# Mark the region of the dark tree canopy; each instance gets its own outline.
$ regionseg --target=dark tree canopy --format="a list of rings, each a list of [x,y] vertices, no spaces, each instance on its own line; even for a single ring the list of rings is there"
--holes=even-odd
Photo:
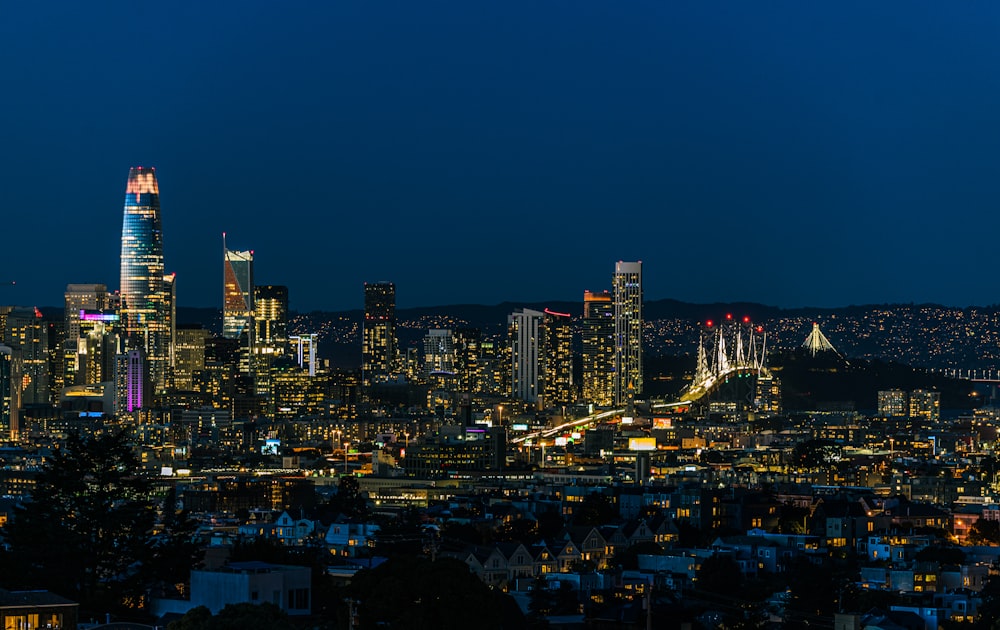
[[[185,515],[176,511],[171,503],[165,511],[162,531],[153,535],[157,514],[151,484],[141,473],[140,463],[133,453],[125,431],[86,439],[74,435],[45,463],[29,501],[18,507],[2,534],[10,550],[0,556],[4,586],[15,588],[42,588],[79,601],[83,609],[102,612],[135,609],[148,589],[161,580],[187,581],[192,566],[198,559],[198,551],[190,537],[192,528]]]
[[[467,565],[459,560],[445,558],[434,561],[411,556],[391,558],[375,569],[359,571],[348,589],[350,595],[361,602],[358,612],[362,628],[390,627],[405,630],[452,628],[476,628],[486,630],[502,630],[510,626],[506,594],[492,590],[471,574]]]
[[[635,544],[615,554],[610,563],[614,567],[620,566],[624,570],[636,570],[639,568],[638,563],[638,555],[663,555],[665,550],[657,543],[649,541]]]
[[[272,603],[265,603],[258,605],[245,603],[226,605],[217,615],[212,615],[208,608],[200,606],[191,610],[180,619],[167,625],[167,630],[291,630],[296,627],[289,619],[286,613]]]
[[[615,505],[611,498],[604,494],[597,492],[590,492],[583,500],[578,508],[574,511],[573,520],[574,524],[579,525],[590,525],[594,526],[607,524],[617,516],[617,510]]]

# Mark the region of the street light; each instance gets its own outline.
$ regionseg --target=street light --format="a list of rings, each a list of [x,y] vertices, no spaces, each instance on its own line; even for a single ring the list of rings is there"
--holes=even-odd
[[[348,460],[349,448],[350,442],[344,442],[344,447],[345,465],[344,474],[347,475],[348,473]]]
[[[503,405],[498,405],[498,426],[502,426],[502,417]]]

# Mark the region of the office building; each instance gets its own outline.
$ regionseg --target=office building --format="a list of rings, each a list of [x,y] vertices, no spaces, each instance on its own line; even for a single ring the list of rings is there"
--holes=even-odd
[[[154,168],[132,167],[129,173],[125,197],[121,249],[120,284],[121,316],[127,350],[141,350],[148,365],[151,381],[158,390],[165,389],[169,367],[170,347],[169,296],[164,281],[163,239],[158,184]]]
[[[395,366],[397,351],[395,308],[395,285],[390,282],[365,283],[365,308],[362,339],[362,387],[369,387],[374,384],[386,382]]]
[[[50,386],[50,365],[48,327],[43,319],[41,312],[34,308],[15,307],[7,314],[3,336],[3,342],[12,348],[20,363],[21,393],[21,405],[45,405],[54,403]]]
[[[537,402],[540,394],[540,377],[541,365],[540,360],[543,313],[529,309],[521,309],[508,316],[508,324],[510,343],[510,392],[513,399],[531,403]]]
[[[891,390],[879,390],[877,396],[877,412],[880,417],[905,417],[909,415],[909,398],[907,392],[897,389]]]
[[[308,334],[293,336],[289,337],[292,358],[299,368],[307,370],[309,376],[315,376],[318,364],[318,349],[317,334]]]
[[[18,427],[18,415],[21,404],[19,383],[20,379],[19,361],[12,347],[0,344],[0,439],[6,440],[16,436]]]
[[[542,402],[545,407],[550,407],[569,404],[575,401],[572,373],[572,339],[571,314],[561,313],[546,309],[544,311],[542,337]]]
[[[643,364],[642,347],[643,319],[642,262],[620,262],[616,263],[613,279],[615,336],[615,359],[614,396],[616,405],[621,405],[626,403],[631,393],[640,394],[643,389]]]
[[[288,350],[288,328],[289,296],[287,287],[278,285],[263,285],[255,287],[254,309],[255,337],[255,351],[260,355],[285,355]]]
[[[133,349],[117,356],[115,381],[116,387],[115,407],[117,415],[125,415],[134,413],[149,406],[149,371],[146,365],[146,358],[142,349]]]
[[[615,329],[614,306],[611,294],[607,291],[599,293],[584,291],[584,311],[582,325],[582,393],[584,401],[602,407],[614,405],[615,341]]]
[[[423,342],[425,375],[429,377],[436,374],[455,375],[457,359],[456,355],[454,337],[450,329],[431,329],[424,337]]]
[[[254,368],[256,395],[268,398],[271,394],[271,369],[277,360],[289,356],[288,314],[289,310],[288,287],[278,285],[255,286],[254,309]]]
[[[252,342],[255,291],[253,281],[253,251],[230,251],[225,245],[225,234],[223,234],[224,253],[223,294],[223,337],[230,339],[247,339],[247,343]]]
[[[110,308],[110,296],[105,284],[68,284],[64,294],[65,324],[66,338],[74,343],[79,337],[80,311],[102,312]]]
[[[64,317],[63,370],[63,386],[68,387],[77,384],[82,384],[76,375],[80,367],[78,362],[81,350],[80,314],[84,311],[95,313],[101,313],[110,309],[111,303],[109,293],[105,284],[68,284],[64,294]]]
[[[211,332],[199,325],[185,325],[177,328],[175,346],[175,357],[174,380],[176,389],[182,391],[194,391],[194,382],[195,374],[205,369],[206,341],[210,338]]]
[[[781,390],[780,379],[770,374],[759,374],[756,379],[754,401],[757,412],[778,413],[781,411]]]
[[[909,397],[909,417],[917,419],[922,419],[931,422],[936,422],[940,420],[940,392],[919,389],[910,392]]]
[[[476,328],[457,328],[454,333],[457,383],[458,390],[465,393],[480,394],[485,392],[484,373],[485,364],[482,349],[483,340],[481,331]]]
[[[116,356],[121,352],[121,341],[119,333],[119,315],[113,312],[82,310],[77,315],[77,338],[73,355],[66,353],[67,359],[72,361],[75,366],[73,381],[64,383],[66,387],[85,385],[93,385],[114,380]]]

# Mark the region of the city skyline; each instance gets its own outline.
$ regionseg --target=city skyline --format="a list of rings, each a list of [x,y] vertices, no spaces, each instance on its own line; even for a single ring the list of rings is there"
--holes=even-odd
[[[1,112],[12,123],[5,132],[0,201],[8,234],[34,234],[39,204],[54,217],[43,239],[14,238],[0,256],[0,293],[0,303],[56,305],[67,282],[115,285],[120,180],[131,165],[156,166],[163,189],[164,246],[183,306],[218,306],[217,235],[240,218],[234,240],[256,251],[259,281],[287,286],[295,311],[361,309],[364,281],[393,280],[401,306],[576,299],[582,290],[605,291],[608,260],[644,260],[646,296],[694,302],[751,301],[785,307],[908,302],[966,305],[996,303],[988,272],[999,216],[993,211],[1000,131],[992,124],[1000,92],[991,70],[1000,53],[1000,7],[841,3],[835,9],[790,3],[722,10],[695,2],[613,7],[595,3],[492,6],[392,4],[384,9],[353,3],[295,11],[255,2],[232,6],[21,5],[8,7],[0,32],[0,54],[11,60]],[[629,230],[604,230],[622,216]]]

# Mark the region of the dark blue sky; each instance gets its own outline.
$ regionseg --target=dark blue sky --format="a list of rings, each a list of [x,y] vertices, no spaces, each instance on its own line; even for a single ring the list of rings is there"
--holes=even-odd
[[[961,305],[998,303],[993,261],[1000,229],[1000,5],[995,3],[887,2],[566,2],[473,2],[5,3],[0,9],[0,280],[17,279],[17,289],[0,288],[0,303],[56,305],[67,282],[104,282],[117,289],[122,204],[129,165],[156,166],[160,180],[167,268],[177,272],[181,304],[205,307],[221,303],[220,233],[227,230],[231,248],[255,249],[257,282],[289,285],[293,309],[361,308],[363,281],[395,280],[399,306],[514,300],[580,299],[584,289],[609,289],[614,260],[644,260],[646,297],[701,301],[750,300],[785,306],[924,301]]]

